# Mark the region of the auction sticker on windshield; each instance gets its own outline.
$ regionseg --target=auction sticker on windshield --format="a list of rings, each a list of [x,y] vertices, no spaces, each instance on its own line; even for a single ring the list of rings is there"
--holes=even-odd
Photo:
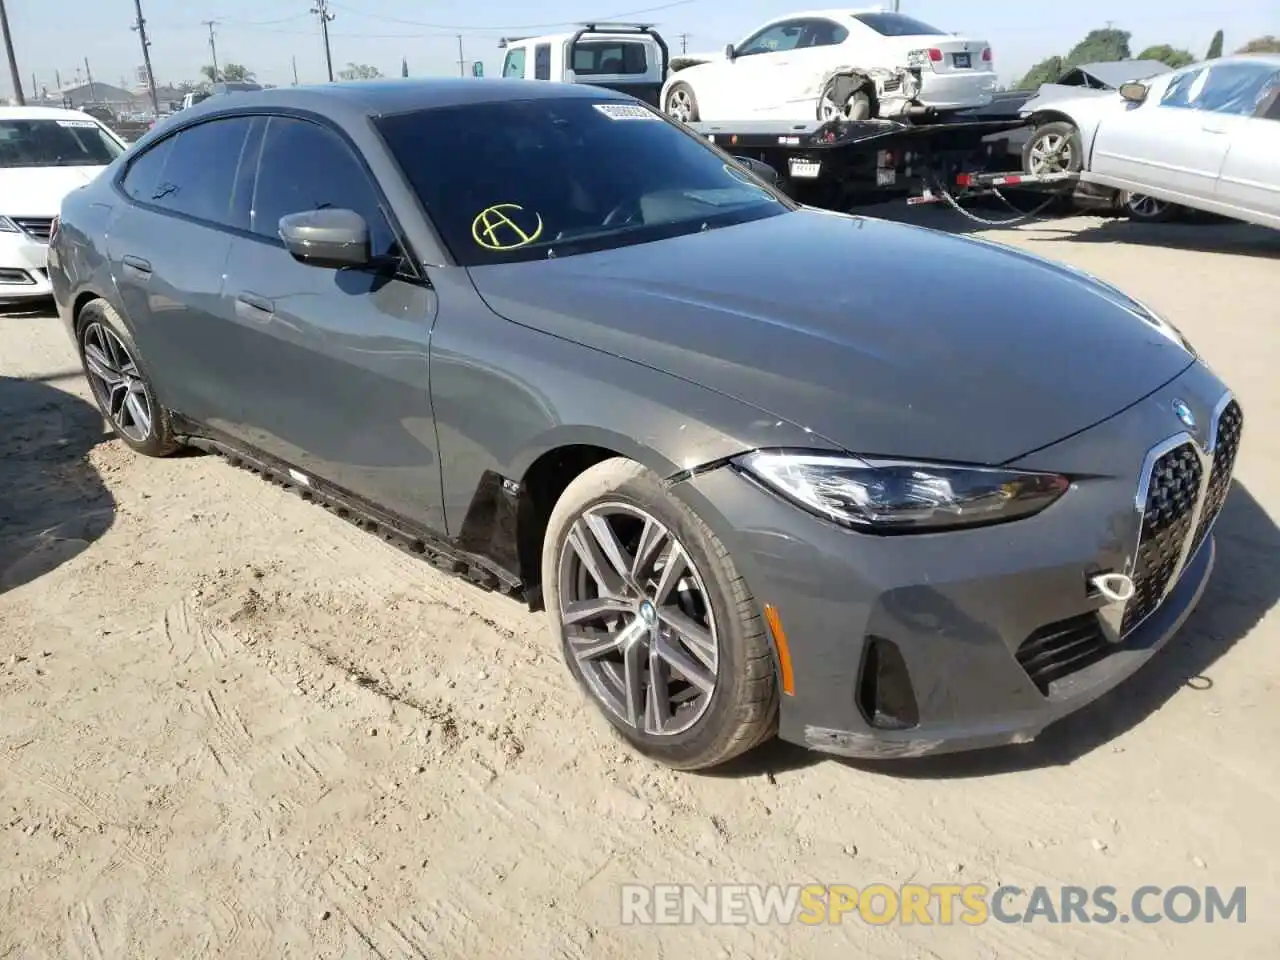
[[[628,104],[620,104],[609,103],[605,104],[593,104],[594,108],[603,115],[614,120],[662,120],[660,116],[644,107]]]
[[[482,210],[474,219],[472,225],[472,236],[479,246],[496,251],[506,251],[520,248],[537,240],[543,231],[543,221],[539,214],[514,203],[500,203]]]
[[[58,126],[72,128],[96,128],[97,124],[93,121],[87,120],[56,120]]]

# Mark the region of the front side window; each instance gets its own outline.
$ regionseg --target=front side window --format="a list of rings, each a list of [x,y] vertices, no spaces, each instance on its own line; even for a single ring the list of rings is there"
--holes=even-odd
[[[507,78],[523,79],[525,75],[526,49],[519,47],[508,50],[504,61],[502,77]]]
[[[382,118],[376,122],[394,157],[459,264],[471,266],[572,255],[704,231],[784,213],[794,208],[788,200],[760,185],[736,163],[654,111],[631,102],[572,97],[497,102],[422,110]]]
[[[853,18],[882,36],[889,37],[934,36],[945,35],[945,32],[922,21],[899,13],[886,12],[853,13]]]
[[[1191,107],[1193,101],[1201,91],[1207,79],[1207,72],[1205,67],[1196,67],[1176,75],[1170,82],[1160,101],[1160,106],[1185,109]]]
[[[0,168],[96,166],[106,166],[124,151],[123,147],[95,121],[77,118],[57,119],[24,119],[0,120]]]
[[[265,131],[252,205],[251,231],[260,236],[279,241],[279,221],[287,215],[323,209],[349,209],[361,215],[368,225],[371,251],[376,255],[394,255],[400,250],[394,232],[382,210],[378,195],[365,170],[345,143],[335,133],[316,123],[293,118],[272,117]]]
[[[1271,64],[1235,62],[1211,65],[1208,69],[1208,77],[1191,105],[1196,109],[1232,115],[1253,116],[1262,100],[1269,92],[1277,77],[1277,70]]]
[[[624,41],[580,41],[573,48],[573,70],[577,76],[612,75],[643,76],[648,70],[644,44]]]
[[[763,29],[743,43],[734,53],[739,57],[789,51],[797,47],[804,31],[805,21],[793,20],[774,24]]]

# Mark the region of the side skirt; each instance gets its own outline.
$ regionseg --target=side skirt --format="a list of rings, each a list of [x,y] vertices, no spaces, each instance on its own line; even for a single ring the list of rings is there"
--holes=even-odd
[[[188,446],[222,456],[231,464],[259,475],[262,479],[298,494],[302,499],[313,502],[363,530],[449,574],[457,576],[486,590],[497,591],[528,603],[532,601],[519,577],[487,558],[460,548],[454,541],[380,508],[350,492],[306,473],[257,449],[230,439],[183,417],[174,416],[174,428],[178,439]],[[308,482],[300,483],[294,474],[302,474]]]

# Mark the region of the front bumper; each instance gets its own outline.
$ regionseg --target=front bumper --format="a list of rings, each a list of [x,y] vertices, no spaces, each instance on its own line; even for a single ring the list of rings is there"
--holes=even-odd
[[[1018,466],[1082,476],[1059,502],[1035,517],[1003,525],[937,534],[877,537],[842,529],[791,506],[729,466],[679,483],[676,489],[717,528],[760,604],[772,607],[786,637],[794,692],[782,697],[779,736],[816,750],[849,756],[904,757],[1029,741],[1051,723],[1096,699],[1136,671],[1162,647],[1195,607],[1212,570],[1216,550],[1210,534],[1187,556],[1177,581],[1155,611],[1119,638],[1119,610],[1089,588],[1092,575],[1130,570],[1143,521],[1136,502],[1148,452],[1184,429],[1172,412],[1174,399],[1187,403],[1204,429],[1197,440],[1207,446],[1211,421],[1227,389],[1203,365],[1196,364],[1158,392],[1104,423],[1019,461]],[[913,709],[909,726],[885,725],[867,700],[868,651],[885,642],[899,655]],[[1028,658],[1038,639],[1070,629],[1064,662],[1045,673]]]
[[[52,293],[47,270],[47,245],[22,233],[14,234],[0,234],[0,303],[10,303],[51,297]]]

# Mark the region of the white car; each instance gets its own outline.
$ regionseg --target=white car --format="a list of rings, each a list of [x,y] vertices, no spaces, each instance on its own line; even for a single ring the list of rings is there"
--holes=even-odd
[[[1060,111],[1072,125],[1063,125],[1061,141],[1065,169],[1079,170],[1085,183],[1143,195],[1164,202],[1280,229],[1280,90],[1280,54],[1252,54],[1226,57],[1196,64],[1140,82],[1124,83],[1116,93],[1055,100],[1044,109]]]
[[[768,22],[714,61],[685,68],[666,80],[660,101],[666,114],[683,122],[774,119],[798,121],[902,117],[980,107],[990,103],[997,83],[991,47],[986,41],[953,35],[903,14],[879,10],[838,9],[796,13]]]
[[[118,137],[88,114],[70,110],[30,107],[0,107],[0,306],[52,296],[46,269],[47,245],[54,217],[59,213],[64,196],[90,181],[127,148]]]

